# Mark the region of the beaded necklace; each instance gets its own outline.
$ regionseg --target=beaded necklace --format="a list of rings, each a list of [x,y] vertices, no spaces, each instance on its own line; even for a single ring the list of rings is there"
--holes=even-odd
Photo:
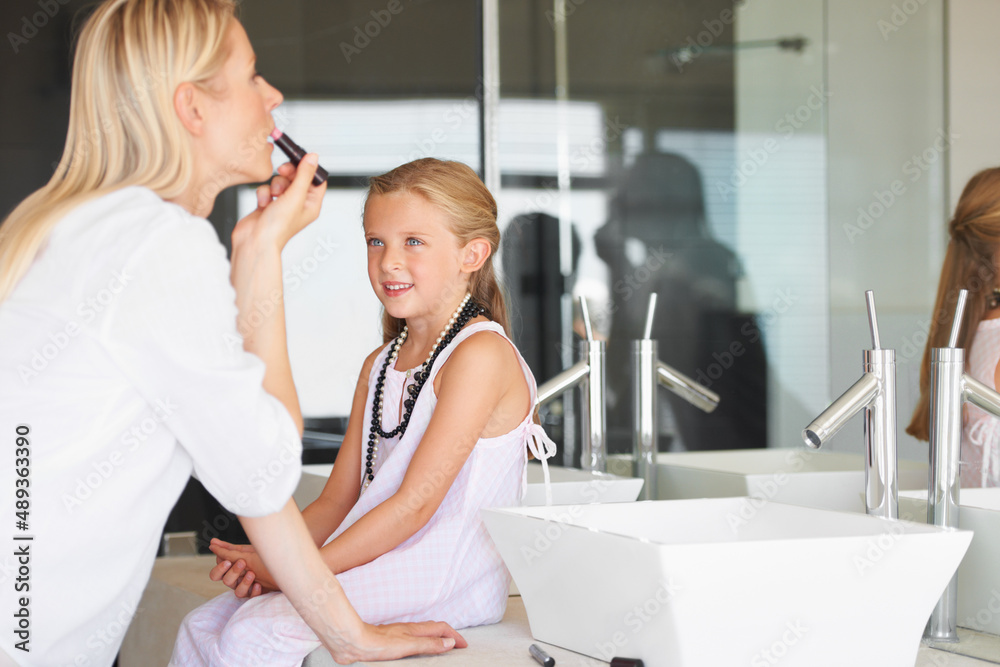
[[[377,456],[380,439],[388,439],[405,433],[417,398],[424,384],[427,380],[434,362],[441,352],[471,319],[485,312],[485,308],[471,301],[471,294],[467,294],[432,347],[426,360],[413,375],[414,383],[406,388],[411,396],[404,401],[404,413],[398,425],[390,431],[384,431],[381,424],[383,410],[384,384],[388,366],[396,360],[400,348],[407,336],[409,330],[405,326],[395,341],[392,349],[382,366],[377,381],[372,408],[371,427],[369,431],[365,464],[365,476],[362,491],[366,489],[374,477],[373,467]]]

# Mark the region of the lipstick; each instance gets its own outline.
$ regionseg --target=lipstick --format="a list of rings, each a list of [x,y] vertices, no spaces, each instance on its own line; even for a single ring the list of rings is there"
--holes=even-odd
[[[290,139],[290,137],[279,129],[275,128],[270,135],[274,142],[288,157],[291,162],[297,167],[307,151]],[[328,178],[328,172],[320,166],[318,166],[312,180],[312,184],[317,186],[323,184]]]

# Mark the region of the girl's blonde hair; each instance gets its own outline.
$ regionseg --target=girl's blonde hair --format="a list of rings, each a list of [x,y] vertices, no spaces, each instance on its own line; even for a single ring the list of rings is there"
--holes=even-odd
[[[509,322],[504,294],[494,270],[493,261],[499,248],[500,235],[497,223],[497,208],[494,198],[474,171],[460,162],[423,158],[402,165],[382,175],[370,178],[367,198],[397,192],[418,193],[449,216],[451,228],[460,246],[480,237],[490,243],[491,253],[482,267],[470,276],[469,289],[473,300],[485,308],[487,317],[502,326],[509,336]],[[399,335],[406,322],[383,312],[383,334],[385,343]]]
[[[920,398],[906,432],[919,439],[929,440],[930,407],[929,403],[930,357],[932,348],[946,348],[959,291],[965,288],[969,293],[958,346],[968,351],[971,347],[979,323],[987,309],[987,301],[997,284],[998,271],[997,262],[1000,249],[1000,168],[990,168],[977,173],[966,185],[956,207],[955,214],[948,226],[950,237],[942,269],[926,347],[923,356],[920,379]]]
[[[173,97],[178,85],[186,81],[203,86],[220,71],[228,55],[225,40],[227,28],[235,13],[235,0],[106,0],[95,9],[79,34],[73,66],[69,125],[63,155],[50,181],[19,204],[0,226],[0,303],[6,299],[29,268],[55,224],[74,207],[95,197],[129,185],[144,185],[166,200],[177,197],[189,187],[193,171],[193,156],[187,134],[174,110]]]

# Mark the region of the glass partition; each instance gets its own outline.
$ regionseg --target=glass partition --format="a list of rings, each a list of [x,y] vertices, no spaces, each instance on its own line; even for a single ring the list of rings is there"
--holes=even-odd
[[[640,337],[650,293],[659,294],[653,329],[661,360],[720,394],[720,407],[710,415],[661,390],[659,449],[669,451],[798,445],[801,428],[853,379],[864,334],[863,290],[872,288],[890,330],[914,334],[933,294],[933,265],[941,246],[932,233],[907,242],[922,262],[857,263],[878,253],[874,232],[859,240],[844,237],[860,193],[880,191],[881,145],[917,150],[924,129],[943,126],[943,27],[938,5],[914,18],[909,33],[884,39],[876,24],[884,3],[831,7],[820,0],[763,0],[757,3],[570,0],[463,3],[446,0],[402,1],[394,14],[381,2],[294,2],[280,18],[261,0],[243,3],[243,16],[265,72],[287,95],[277,122],[302,144],[320,153],[332,177],[323,217],[286,250],[290,351],[304,411],[317,422],[346,417],[360,358],[380,341],[377,304],[364,276],[359,214],[365,177],[427,154],[498,172],[497,197],[504,240],[499,263],[513,305],[513,335],[540,384],[576,361],[582,327],[576,298],[586,296],[597,335],[609,342],[609,450],[623,453],[631,448],[629,342]],[[940,165],[911,186],[906,202],[884,216],[884,227],[919,208],[932,229],[940,219],[943,176]],[[570,463],[578,463],[578,400],[555,400],[540,415]],[[499,40],[484,35],[484,12],[496,11]],[[903,301],[895,285],[917,280],[921,293]],[[253,205],[247,188],[233,204],[232,220]],[[492,84],[501,92],[495,108],[483,108],[483,94]],[[900,396],[911,398],[914,376],[905,367]],[[905,107],[911,124],[903,135],[894,126]],[[857,448],[860,437],[835,440],[834,447]],[[499,84],[490,81],[489,58],[499,62]],[[890,64],[887,75],[865,65],[875,59]],[[320,261],[327,246],[336,246],[336,262]],[[495,144],[485,140],[488,122],[495,124]],[[878,89],[888,75],[896,87]]]

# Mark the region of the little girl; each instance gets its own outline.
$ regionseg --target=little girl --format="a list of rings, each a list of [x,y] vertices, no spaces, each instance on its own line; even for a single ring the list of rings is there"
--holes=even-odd
[[[993,390],[997,387],[996,378],[1000,361],[1000,232],[1000,168],[989,168],[978,173],[966,184],[948,228],[950,237],[941,274],[935,308],[922,364],[920,383],[921,395],[907,432],[922,440],[929,440],[929,384],[931,349],[947,346],[959,290],[968,289],[969,296],[958,346],[966,350],[967,372]],[[960,474],[962,487],[1000,486],[1000,421],[977,407],[968,404],[964,416]]]
[[[358,383],[348,427],[335,467],[320,497],[302,513],[323,557],[361,617],[373,625],[430,618],[449,622],[455,629],[498,622],[504,614],[511,579],[480,518],[481,508],[518,505],[525,491],[528,450],[543,461],[554,453],[554,444],[532,420],[537,401],[534,377],[507,335],[506,306],[491,263],[499,244],[495,200],[473,171],[463,164],[427,158],[411,162],[372,179],[363,215],[371,285],[385,309],[383,324],[385,344],[366,358]],[[229,592],[192,611],[181,625],[172,665],[296,665],[320,643],[283,594],[272,592],[244,600]],[[243,596],[275,588],[254,550],[213,541],[212,549],[222,562],[212,571]],[[246,572],[229,565],[244,560]]]

